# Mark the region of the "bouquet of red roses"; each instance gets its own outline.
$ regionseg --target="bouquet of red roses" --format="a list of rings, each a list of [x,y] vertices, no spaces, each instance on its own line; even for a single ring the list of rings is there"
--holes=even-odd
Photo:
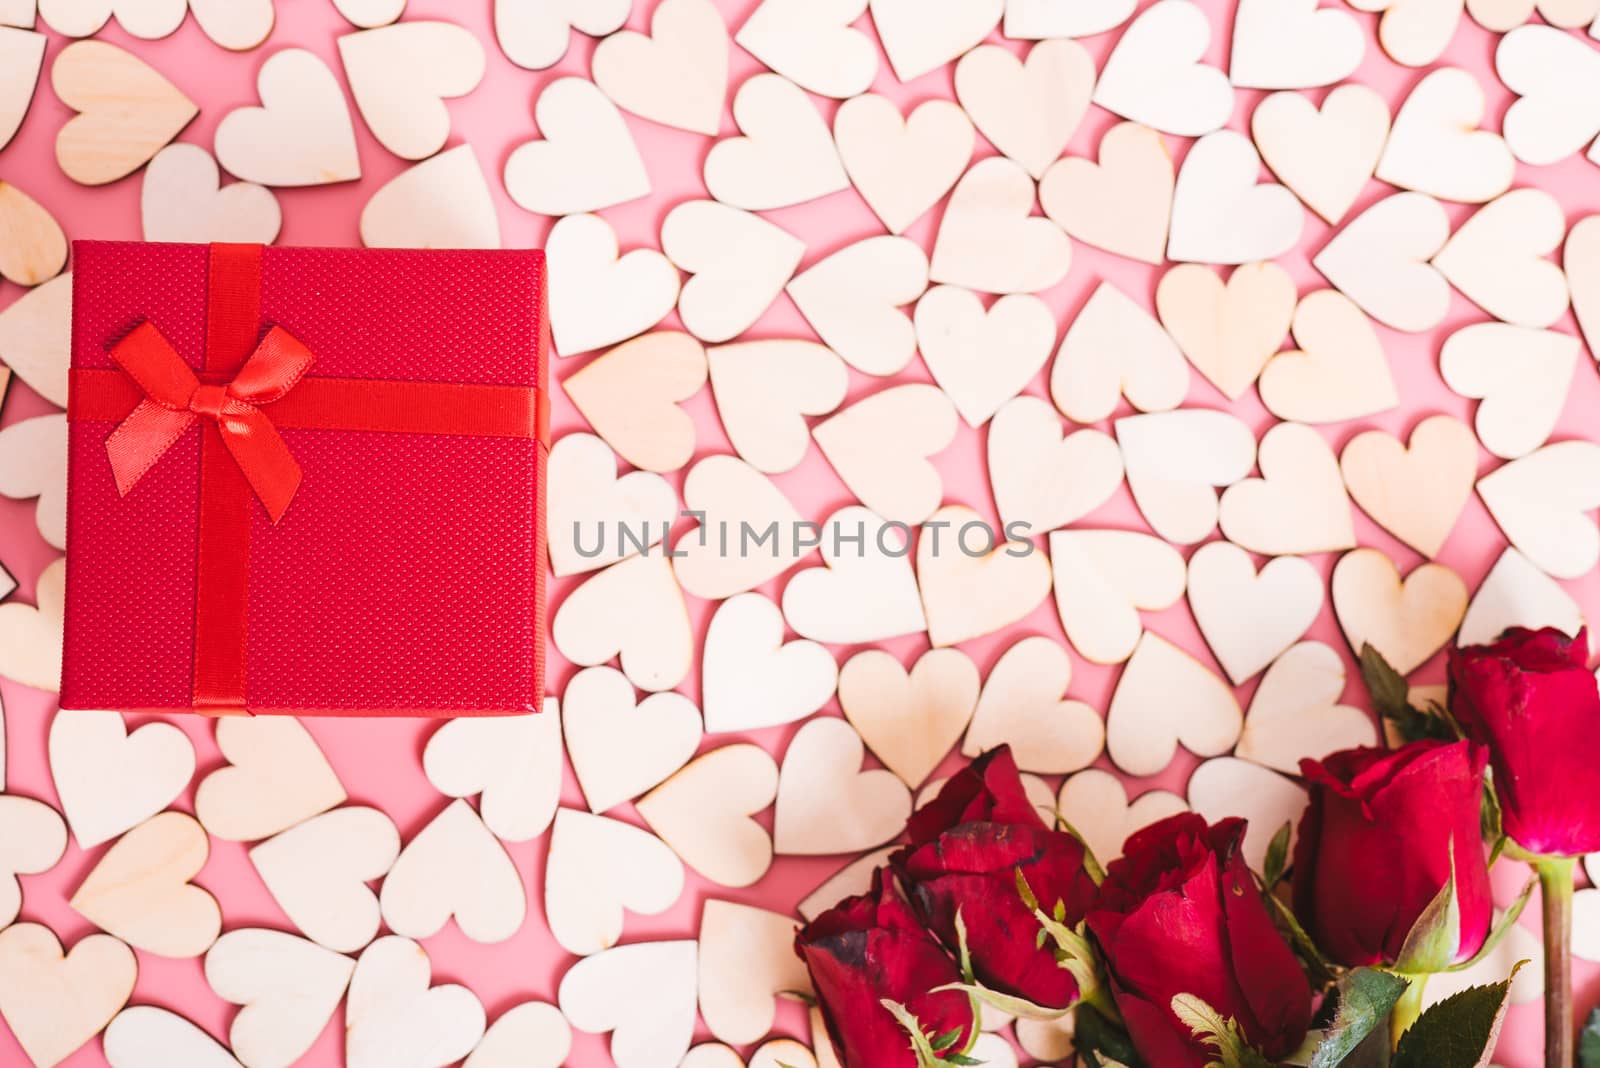
[[[1136,832],[1103,870],[1070,826],[1049,826],[1028,798],[1011,753],[1003,746],[978,758],[910,819],[904,841],[862,895],[841,902],[799,931],[795,949],[808,966],[829,1036],[844,1068],[927,1068],[971,1064],[982,1006],[1036,1020],[1074,1016],[1077,1057],[1093,1068],[1263,1068],[1283,1064],[1328,1068],[1478,1068],[1488,1065],[1513,978],[1453,995],[1423,1012],[1423,989],[1429,975],[1466,968],[1487,954],[1516,920],[1533,887],[1496,920],[1488,866],[1505,853],[1533,862],[1545,886],[1548,1065],[1574,1066],[1568,940],[1574,857],[1600,848],[1600,690],[1586,666],[1586,637],[1513,629],[1496,643],[1453,652],[1449,709],[1414,709],[1401,679],[1367,649],[1362,664],[1378,710],[1397,727],[1397,748],[1347,750],[1300,766],[1310,797],[1291,858],[1287,824],[1277,835],[1260,872],[1250,870],[1241,851],[1245,822],[1181,813]]]

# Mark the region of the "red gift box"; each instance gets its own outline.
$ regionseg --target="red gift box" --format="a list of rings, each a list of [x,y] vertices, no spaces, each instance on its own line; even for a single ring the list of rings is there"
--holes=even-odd
[[[544,482],[548,435],[546,271],[539,251],[402,251],[84,242],[75,244],[63,708],[242,713],[441,716],[527,713],[541,707],[545,633]]]

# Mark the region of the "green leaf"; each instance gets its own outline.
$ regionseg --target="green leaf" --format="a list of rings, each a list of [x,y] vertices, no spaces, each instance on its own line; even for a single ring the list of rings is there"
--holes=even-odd
[[[1530,877],[1518,897],[1509,908],[1504,911],[1491,929],[1479,951],[1469,960],[1453,965],[1445,970],[1451,972],[1462,971],[1478,963],[1494,950],[1517,922],[1538,883],[1537,877]]]
[[[1409,687],[1404,677],[1391,666],[1377,649],[1367,643],[1360,650],[1360,670],[1373,706],[1383,719],[1392,723],[1403,741],[1407,743],[1425,739],[1454,740],[1457,736],[1452,724],[1447,717],[1416,708],[1409,701]]]
[[[944,1040],[943,1034],[935,1039],[924,1032],[918,1019],[905,1005],[890,999],[882,999],[880,1003],[890,1012],[909,1036],[910,1047],[915,1057],[918,1068],[944,1068],[948,1065],[972,1066],[984,1063],[959,1052],[954,1052],[941,1059],[938,1049],[948,1050],[954,1039],[942,1047],[936,1048],[935,1042]],[[960,1029],[956,1029],[955,1036],[959,1037]],[[972,1030],[976,1033],[976,1018]]]
[[[970,984],[975,982],[974,975],[968,943],[966,925],[958,907],[954,920],[954,924],[957,936],[959,954],[958,958],[962,977],[964,982]]]
[[[1527,962],[1523,960],[1504,981],[1493,984],[1469,988],[1442,1001],[1426,1012],[1402,1036],[1391,1064],[1393,1068],[1483,1068],[1488,1065],[1509,1003],[1509,991],[1517,970]]]
[[[1072,1012],[1072,1007],[1057,1009],[1040,1006],[1023,998],[994,991],[975,983],[951,983],[934,988],[933,992],[958,991],[981,1003],[1006,1014],[1022,1018],[1047,1021],[1059,1019]]]
[[[1325,1037],[1310,1059],[1308,1068],[1331,1068],[1344,1063],[1369,1035],[1382,1026],[1396,1003],[1409,985],[1408,981],[1391,973],[1370,968],[1357,968],[1346,974],[1336,987],[1337,1009],[1335,1016],[1325,1033]]]
[[[1269,893],[1281,881],[1288,862],[1289,844],[1293,829],[1291,822],[1285,822],[1270,842],[1264,861],[1263,870],[1264,891]]]
[[[1592,1011],[1579,1035],[1578,1046],[1578,1068],[1600,1068],[1600,1007]]]
[[[1454,845],[1452,840],[1450,853],[1451,875],[1435,897],[1418,917],[1406,937],[1394,966],[1395,971],[1415,975],[1430,974],[1448,970],[1460,950],[1461,918],[1455,878]]]
[[[1074,1045],[1080,1055],[1087,1058],[1098,1058],[1098,1063],[1109,1068],[1142,1068],[1142,1062],[1126,1031],[1093,1006],[1080,1004],[1074,1020]]]
[[[1196,1038],[1215,1049],[1221,1059],[1210,1063],[1206,1068],[1273,1068],[1268,1060],[1246,1042],[1234,1019],[1222,1017],[1219,1012],[1202,999],[1192,994],[1178,994],[1171,1000],[1170,1007],[1181,1023],[1188,1027]]]

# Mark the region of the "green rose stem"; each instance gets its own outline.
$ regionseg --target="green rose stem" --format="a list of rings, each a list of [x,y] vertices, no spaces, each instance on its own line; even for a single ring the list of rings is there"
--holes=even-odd
[[[1573,1068],[1575,1061],[1574,1029],[1571,1007],[1571,938],[1575,859],[1568,857],[1541,857],[1535,863],[1541,886],[1545,976],[1545,994],[1546,1068]]]
[[[1391,1016],[1391,1048],[1397,1047],[1402,1036],[1417,1020],[1422,1015],[1424,990],[1429,976],[1425,974],[1401,974],[1401,978],[1405,979],[1409,984],[1395,1004]]]

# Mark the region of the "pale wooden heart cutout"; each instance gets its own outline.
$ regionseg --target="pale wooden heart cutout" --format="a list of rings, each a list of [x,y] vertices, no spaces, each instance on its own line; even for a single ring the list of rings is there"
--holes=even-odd
[[[34,199],[14,185],[0,181],[0,233],[5,239],[0,245],[0,276],[21,286],[32,286],[48,281],[60,273],[66,262],[67,242],[64,232],[53,216]]]
[[[962,755],[971,758],[1002,744],[1010,745],[1019,769],[1046,774],[1074,772],[1096,761],[1104,749],[1105,729],[1098,712],[1083,702],[1063,697],[1071,681],[1071,663],[1063,646],[1045,637],[1030,637],[1011,645],[991,669],[963,742]]]
[[[1001,18],[1004,0],[871,0],[870,7],[874,24],[896,77],[902,82],[909,82],[940,67],[971,49],[993,30]]]
[[[1189,559],[1187,585],[1190,608],[1203,637],[1231,681],[1239,686],[1268,666],[1305,633],[1320,613],[1324,599],[1323,580],[1313,565],[1299,556],[1282,556],[1269,559],[1258,572],[1249,554],[1227,541],[1216,541],[1200,547]]]
[[[242,1006],[230,1025],[229,1044],[245,1068],[288,1068],[308,1051],[330,1021],[345,992],[356,963],[352,959],[287,933],[262,928],[244,928],[223,933],[205,956],[205,980],[219,999]]]
[[[1388,137],[1391,119],[1387,101],[1366,85],[1352,83],[1340,85],[1329,93],[1320,109],[1300,93],[1276,92],[1258,104],[1251,118],[1251,134],[1264,162],[1292,192],[1330,225],[1338,225],[1353,206],[1376,169]]]
[[[14,137],[30,107],[41,71],[47,43],[47,36],[0,22],[0,73],[0,113],[0,149],[4,148]]]
[[[109,936],[97,934],[85,937],[66,954],[53,931],[34,923],[18,923],[0,931],[0,1015],[35,1068],[54,1068],[104,1029],[131,997],[137,976],[136,958],[126,945]]]
[[[1478,494],[1512,545],[1538,567],[1555,578],[1575,579],[1590,572],[1600,560],[1600,532],[1591,513],[1600,505],[1600,445],[1582,439],[1551,443],[1524,457],[1506,464],[1478,481]]]
[[[741,731],[790,723],[810,715],[832,698],[837,684],[838,668],[828,649],[808,639],[784,643],[784,620],[776,605],[759,593],[743,593],[726,600],[715,612],[706,634],[702,660],[702,694],[706,731],[714,733]]]
[[[25,293],[0,313],[0,362],[52,404],[65,407],[68,397],[68,369],[70,354],[72,281],[70,273],[53,278]],[[7,187],[0,185],[0,202],[5,201]]]
[[[842,359],[826,346],[805,339],[777,339],[747,341],[707,349],[708,372],[720,420],[731,444],[748,464],[766,474],[784,473],[799,465],[809,448],[812,434],[804,416],[823,416],[835,411],[845,398],[849,387],[848,369]]]
[[[202,955],[216,941],[223,919],[214,897],[189,881],[202,869],[209,855],[209,841],[203,828],[191,816],[170,810],[157,815],[127,832],[106,852],[69,899],[71,907],[100,928],[135,948],[163,957],[188,958]]]
[[[796,924],[792,916],[716,899],[707,899],[701,913],[698,990],[700,1013],[712,1035],[725,1042],[741,1045],[757,1042],[770,1033],[775,1021],[778,997],[811,993],[811,982],[805,965],[793,949]]]
[[[975,293],[955,286],[936,286],[919,300],[914,318],[921,355],[931,374],[969,426],[977,427],[988,421],[1001,406],[1025,389],[1048,360],[1056,337],[1055,315],[1041,299],[1027,294],[1004,295],[986,310]]]
[[[1600,85],[1600,67],[1593,49],[1574,36],[1547,26],[1521,26],[1502,38],[1495,52],[1495,66],[1501,82],[1519,97],[1506,112],[1501,124],[1508,148],[1519,160],[1534,165],[1554,164],[1584,149],[1600,132],[1600,111],[1591,104]],[[1488,7],[1487,0],[1476,0],[1477,6]],[[1515,5],[1519,0],[1501,0]],[[1591,0],[1575,0],[1588,5]]]
[[[1344,227],[1315,257],[1312,264],[1339,290],[1377,320],[1397,330],[1418,334],[1438,326],[1447,315],[1451,299],[1448,283],[1430,261],[1449,238],[1449,220],[1442,206],[1429,195],[1414,192],[1396,194],[1374,204]]]
[[[24,419],[0,429],[0,496],[23,500],[36,497],[35,524],[41,536],[52,546],[59,549],[65,547],[66,519],[66,420],[65,414],[50,414]]]
[[[1295,555],[1349,549],[1356,544],[1351,510],[1337,459],[1318,431],[1299,423],[1279,423],[1267,431],[1258,447],[1261,477],[1246,479],[1226,489],[1219,504],[1219,525],[1225,537],[1244,548],[1267,555]]]
[[[1003,540],[977,513],[963,506],[948,506],[939,510],[923,527],[917,550],[917,569],[931,644],[936,647],[950,646],[1007,628],[1033,612],[1048,596],[1051,586],[1050,564],[1033,544],[1019,539]]]
[[[694,637],[684,600],[669,559],[661,552],[628,558],[586,579],[556,610],[550,637],[563,657],[580,666],[596,666],[618,658],[624,672],[633,683],[649,691],[669,690],[685,679],[693,667]]]
[[[1156,308],[1164,326],[1193,365],[1229,400],[1236,400],[1248,390],[1288,334],[1297,301],[1296,285],[1288,272],[1273,262],[1236,266],[1225,285],[1213,270],[1196,264],[1177,265],[1163,275],[1156,291]]]
[[[1016,1042],[1028,1055],[1047,1063],[1054,1063],[1074,1056],[1076,1051],[1074,1018],[1070,1015],[1054,1020],[1034,1020],[1019,1018],[1015,1025]]]
[[[818,532],[825,567],[798,571],[785,588],[782,601],[784,615],[790,627],[803,636],[819,642],[850,645],[924,632],[926,624],[915,574],[910,561],[911,541],[909,531],[897,531],[868,509],[852,506],[833,514]]]
[[[728,80],[729,36],[720,11],[710,0],[665,0],[653,11],[650,36],[624,29],[600,42],[590,63],[596,85],[620,107],[652,121],[709,136],[719,133]]]
[[[257,80],[261,107],[240,107],[224,117],[215,134],[214,151],[221,165],[238,178],[270,186],[307,186],[356,180],[362,176],[352,121],[339,83],[322,60],[307,50],[292,48],[275,53],[261,68]]]
[[[149,163],[144,176],[141,197],[142,231],[146,241],[208,243],[213,241],[270,244],[276,239],[283,218],[276,196],[262,186],[241,182],[220,188],[220,173],[216,162],[203,147],[187,144],[172,144],[160,151]]]
[[[913,324],[899,309],[917,300],[929,286],[929,262],[920,245],[903,237],[871,237],[842,249],[803,272],[790,283],[786,291],[821,339],[850,365],[870,375],[892,375],[903,369],[915,354],[916,342]]]
[[[1468,588],[1456,572],[1438,563],[1425,563],[1414,570],[1402,582],[1396,565],[1379,550],[1363,548],[1346,554],[1335,567],[1331,583],[1331,597],[1341,628],[1356,655],[1369,643],[1403,676],[1419,667],[1448,642],[1463,620],[1468,604]]]
[[[650,790],[680,769],[694,755],[703,734],[699,710],[686,697],[671,691],[651,695],[636,705],[633,686],[621,672],[599,666],[581,671],[569,680],[563,698],[565,709],[563,727],[567,750],[573,769],[592,812],[603,813]]]
[[[0,930],[16,919],[22,903],[21,888],[15,876],[38,874],[52,869],[64,855],[67,841],[66,825],[54,809],[40,801],[20,796],[0,794]]]
[[[1496,323],[1477,323],[1462,328],[1446,339],[1440,354],[1440,374],[1448,386],[1460,395],[1481,400],[1474,420],[1478,439],[1490,453],[1508,460],[1529,454],[1548,440],[1563,410],[1582,347],[1577,338],[1567,334]]]
[[[1397,62],[1409,67],[1426,67],[1438,59],[1454,36],[1462,14],[1464,0],[1351,0],[1351,6],[1362,11],[1380,11],[1384,13],[1379,25],[1378,34],[1383,49]]]
[[[55,692],[58,688],[61,671],[65,572],[64,558],[49,565],[39,578],[35,592],[37,607],[14,602],[0,603],[0,676],[37,689]]]
[[[398,832],[388,816],[374,808],[344,807],[319,815],[253,847],[248,856],[278,905],[293,924],[311,940],[336,952],[354,952],[369,944],[378,931],[381,918],[378,899],[366,884],[389,873],[401,848]]]
[[[1223,130],[1201,136],[1191,147],[1175,184],[1167,258],[1201,263],[1238,264],[1272,259],[1297,246],[1304,226],[1304,209],[1292,193],[1277,183],[1257,183],[1262,161],[1248,138],[1235,131]]]
[[[775,1039],[765,1043],[752,1054],[748,1063],[731,1047],[718,1043],[707,1043],[693,1047],[680,1063],[678,1068],[820,1068],[823,1064],[812,1051],[794,1039]],[[838,1068],[836,1060],[828,1068]]]
[[[207,1033],[183,1017],[156,1006],[140,1005],[126,1008],[111,1021],[103,1036],[103,1047],[106,1059],[112,1068],[163,1068],[180,1063],[187,1068],[241,1068],[240,1062],[224,1047]]]
[[[981,133],[1003,154],[1021,164],[1036,181],[1060,157],[1087,110],[1095,81],[1095,65],[1086,48],[1072,40],[1049,40],[1033,45],[1024,62],[1000,45],[983,45],[966,54],[955,66],[955,94]]]
[[[840,158],[855,188],[892,234],[900,234],[943,198],[966,170],[975,146],[974,126],[963,110],[950,100],[930,99],[903,116],[897,104],[885,97],[869,93],[845,101],[835,114],[833,132]],[[797,0],[770,0],[761,10],[767,10],[775,1],[793,5]],[[859,8],[862,0],[842,0]]]
[[[428,938],[439,932],[452,917],[465,937],[483,944],[501,943],[516,933],[525,919],[527,903],[520,874],[505,850],[466,801],[458,799],[450,803],[404,846],[383,882],[379,905],[385,922],[395,933],[415,938]]]
[[[338,47],[353,97],[366,124],[381,145],[403,159],[420,160],[439,152],[450,135],[451,121],[443,100],[468,95],[481,83],[488,64],[484,49],[475,35],[461,26],[442,21],[415,20],[339,36]]]
[[[1308,794],[1299,784],[1255,763],[1233,757],[1222,757],[1202,763],[1191,776],[1187,788],[1188,803],[1194,811],[1212,823],[1228,817],[1243,817],[1249,824],[1241,847],[1246,863],[1255,871],[1260,871],[1272,839],[1286,823],[1290,825],[1290,855],[1302,813],[1308,801]]]
[[[1114,763],[1129,775],[1144,776],[1160,773],[1172,760],[1179,744],[1200,757],[1213,756],[1230,750],[1239,737],[1244,716],[1232,689],[1191,655],[1155,633],[1146,631],[1133,655],[1124,668],[1110,702],[1106,719],[1106,751]],[[1170,698],[1173,693],[1184,693],[1185,701],[1175,704]]]
[[[1149,790],[1130,802],[1122,781],[1110,771],[1090,767],[1064,780],[1057,802],[1060,817],[1085,841],[1102,867],[1120,856],[1126,839],[1141,828],[1188,809],[1187,803],[1177,795],[1165,790]]]
[[[642,470],[660,472],[675,471],[686,465],[693,456],[696,438],[693,420],[680,405],[699,392],[708,375],[704,346],[687,334],[662,330],[626,342],[569,376],[561,385],[578,410],[621,457]]]
[[[1568,592],[1514,548],[1507,547],[1477,589],[1468,607],[1457,635],[1458,647],[1493,642],[1508,628],[1515,626],[1533,628],[1553,626],[1573,637],[1586,624],[1582,610]]]
[[[334,6],[340,14],[354,25],[363,28],[372,28],[393,22],[398,19],[405,9],[407,0],[333,0]]]
[[[1007,0],[1003,32],[1008,39],[1037,39],[1092,36],[1115,28],[1131,17],[1138,0],[1087,0],[1083,2],[1063,3],[1058,0]],[[1058,1058],[1041,1058],[1052,1061]]]
[[[757,745],[739,744],[713,750],[691,762],[635,804],[639,815],[685,864],[718,885],[739,888],[757,883],[770,868],[773,856],[772,838],[752,817],[771,805],[776,797],[780,772],[773,758]]]
[[[1359,708],[1340,704],[1347,680],[1343,661],[1330,646],[1311,640],[1289,648],[1270,666],[1253,698],[1234,755],[1292,775],[1299,775],[1301,758],[1319,759],[1338,750],[1377,745],[1378,735],[1370,714]]]
[[[851,26],[866,10],[867,0],[765,0],[748,17],[736,36],[737,43],[769,68],[817,95],[842,99],[853,98],[868,89],[878,73],[879,62],[876,44],[868,34]]]
[[[883,649],[870,649],[853,656],[840,671],[838,694],[842,712],[877,758],[913,790],[923,784],[962,737],[973,716],[979,698],[980,680],[977,668],[966,654],[956,649],[933,649],[921,655],[908,673],[897,658]]]
[[[679,274],[666,257],[653,249],[641,248],[620,256],[616,233],[604,219],[594,214],[564,216],[552,228],[545,244],[551,274],[550,319],[558,356],[571,357],[621,342],[649,330],[674,309],[680,290]]]
[[[61,128],[56,139],[56,158],[63,172],[78,183],[94,186],[103,185],[128,175],[147,162],[198,114],[198,107],[160,73],[135,56],[109,43],[96,40],[76,42],[63,49],[52,64],[52,87],[61,101],[78,113]]]
[[[1124,395],[1140,412],[1167,411],[1179,406],[1188,392],[1190,374],[1177,344],[1146,310],[1110,282],[1101,282],[1066,331],[1050,375],[1050,393],[1058,409],[1072,421],[1083,424],[1096,423],[1112,415]]]
[[[120,713],[96,711],[58,711],[51,723],[48,745],[51,775],[67,821],[80,847],[87,849],[110,840],[158,813],[187,789],[195,767],[194,748],[182,730],[168,722],[152,722],[130,733]]]
[[[36,0],[0,0],[0,25],[15,27],[25,29],[34,29],[36,21]]]
[[[1104,504],[1121,485],[1123,474],[1122,454],[1113,438],[1099,430],[1087,427],[1064,435],[1061,420],[1049,403],[1028,394],[1006,402],[990,423],[987,446],[989,477],[997,509],[1006,528],[1029,536],[1066,526]]]
[[[860,770],[865,751],[861,738],[846,720],[823,716],[805,723],[790,742],[781,767],[774,822],[774,849],[781,855],[825,855],[855,853],[880,845],[899,834],[912,810],[910,791],[893,772],[880,769]]]
[[[1388,142],[1376,168],[1376,178],[1394,185],[1453,201],[1481,203],[1497,198],[1511,187],[1516,163],[1499,134],[1477,128],[1487,109],[1484,91],[1472,74],[1458,67],[1443,67],[1432,72],[1418,82],[1395,115]]]
[[[1470,497],[1477,470],[1477,443],[1467,426],[1450,416],[1440,415],[1424,419],[1413,428],[1408,446],[1383,431],[1367,431],[1350,440],[1341,455],[1341,470],[1351,498],[1380,525],[1427,558],[1437,557]]]
[[[1600,224],[1594,215],[1576,222],[1572,227],[1563,253],[1563,264],[1567,274],[1574,314],[1585,338],[1592,346],[1600,340]]]
[[[646,942],[616,947],[575,964],[561,979],[558,996],[561,1011],[575,1029],[591,1034],[611,1033],[610,1055],[617,1068],[677,1068],[690,1048],[696,1024],[696,1004],[698,943],[692,940]]]
[[[1332,423],[1356,419],[1394,408],[1400,400],[1385,352],[1369,319],[1353,301],[1336,290],[1322,289],[1303,296],[1295,312],[1292,331],[1299,350],[1277,354],[1261,372],[1258,387],[1264,405],[1281,419],[1304,423]]]
[[[496,36],[507,58],[519,66],[534,70],[542,70],[558,63],[567,52],[572,28],[593,37],[602,37],[622,28],[631,10],[631,0],[495,0],[494,8]]]
[[[644,161],[617,106],[589,80],[566,76],[548,84],[535,104],[535,119],[544,138],[519,145],[506,161],[504,176],[507,192],[522,208],[541,214],[566,216],[590,212],[649,196],[652,187]]]
[[[1060,159],[1047,170],[1040,181],[1039,198],[1043,211],[1074,239],[1141,262],[1160,264],[1165,257],[1175,182],[1173,161],[1159,133],[1137,123],[1121,123],[1104,132],[1100,141],[1098,163],[1075,157]]]
[[[682,285],[677,308],[686,329],[707,342],[725,342],[738,336],[754,325],[784,290],[805,253],[805,242],[757,215],[710,200],[685,201],[669,212],[660,229],[661,249],[678,268],[692,277]]]
[[[1183,596],[1186,582],[1185,563],[1178,551],[1160,539],[1139,532],[1115,530],[1064,530],[1051,533],[1049,542],[1056,604],[1064,631],[1078,653],[1091,662],[1105,664],[1121,663],[1131,656],[1144,630],[1139,612],[1165,610]]]
[[[1065,277],[1071,264],[1071,241],[1051,219],[1030,214],[1036,200],[1036,186],[1023,167],[1004,157],[987,157],[974,164],[956,186],[947,203],[930,262],[930,280],[989,293],[1036,293],[1055,285]]]
[[[507,842],[526,842],[543,835],[556,814],[562,783],[562,745],[560,704],[555,697],[545,697],[542,713],[505,717],[474,717],[452,720],[433,734],[423,753],[423,767],[433,786],[448,797],[479,796],[482,821],[496,836]]]
[[[216,44],[231,51],[247,51],[260,45],[270,35],[275,24],[274,0],[189,0],[189,5],[202,31]]]
[[[719,600],[753,589],[778,576],[815,550],[802,536],[803,517],[769,479],[739,459],[721,454],[705,457],[690,470],[683,487],[686,511],[697,514],[701,526],[682,535],[674,546],[672,564],[678,580],[687,593],[709,600]],[[768,538],[756,547],[756,535],[764,535],[775,524],[777,528],[776,540]]]
[[[414,165],[379,188],[364,206],[359,223],[363,245],[374,248],[441,248],[496,249],[501,247],[500,228],[488,182],[471,145],[462,144]]]
[[[551,834],[544,883],[544,907],[551,933],[562,947],[579,956],[591,956],[615,945],[623,932],[624,910],[645,915],[656,915],[670,908],[679,899],[684,887],[684,866],[668,846],[648,832],[622,822],[563,807],[557,813]],[[583,1025],[568,1012],[569,1021],[583,1030]]]
[[[734,99],[733,116],[744,135],[719,141],[705,158],[704,183],[714,198],[730,206],[756,211],[797,205],[847,189],[850,185],[827,125],[801,89],[776,74],[758,74],[742,84]]]
[[[207,775],[196,788],[194,812],[209,834],[226,841],[251,842],[262,840],[345,802],[347,795],[338,777],[308,730],[296,718],[284,716],[219,718],[215,729],[217,745],[230,764]]]
[[[1173,135],[1197,137],[1224,126],[1233,109],[1233,89],[1222,71],[1199,62],[1210,45],[1211,30],[1208,18],[1191,0],[1160,0],[1144,10],[1126,30],[1104,65],[1092,100],[1113,113]]]
[[[864,505],[888,521],[912,524],[923,522],[937,509],[943,498],[943,479],[927,458],[945,450],[954,440],[958,426],[957,409],[945,393],[930,384],[916,383],[896,386],[868,396],[814,427],[812,434],[822,452],[842,480]]]
[[[1351,15],[1339,9],[1318,8],[1318,0],[1240,0],[1233,22],[1229,79],[1235,87],[1261,89],[1288,89],[1315,88],[1341,82],[1359,67],[1366,47],[1363,29]]]
[[[1559,202],[1543,189],[1515,189],[1490,202],[1460,226],[1435,257],[1434,266],[1455,287],[1481,308],[1504,322],[1530,327],[1548,327],[1565,315],[1570,298],[1563,269],[1544,257],[1560,247],[1566,236],[1565,212]]]
[[[96,34],[115,16],[119,24],[129,35],[146,40],[155,40],[169,36],[182,24],[188,8],[184,0],[42,0],[38,5],[38,15],[56,32],[69,37],[87,37]]]
[[[830,876],[796,905],[796,911],[809,922],[845,898],[867,893],[874,873],[885,865],[891,855],[901,847],[895,843],[871,851],[853,860]]]
[[[556,441],[547,460],[548,505],[547,514],[548,542],[552,567],[558,578],[590,572],[644,552],[662,540],[678,512],[676,494],[671,485],[657,474],[637,470],[617,477],[617,457],[603,439],[591,434],[571,433]]]
[[[1536,6],[1539,13],[1551,26],[1569,29],[1589,27],[1600,14],[1600,4],[1593,0],[1538,0],[1537,5],[1534,0],[1468,0],[1467,9],[1474,19],[1487,29],[1502,32],[1518,27],[1532,18]]]
[[[542,1001],[527,1001],[512,1007],[501,1015],[488,1029],[481,1040],[463,1064],[461,1068],[561,1068],[570,1053],[572,1040],[571,1027],[556,1007]]]
[[[1117,419],[1115,428],[1129,487],[1143,516],[1157,534],[1176,544],[1191,544],[1204,540],[1216,527],[1220,508],[1216,488],[1234,485],[1248,473],[1256,461],[1256,440],[1246,425],[1230,413],[1204,409],[1187,409]]]
[[[481,1002],[468,988],[454,984],[431,986],[432,964],[423,948],[410,939],[391,935],[378,939],[362,953],[351,976],[345,1014],[345,1063],[348,1068],[387,1068],[399,1064],[442,1066],[456,1062],[473,1049],[484,1034],[486,1018]]]

